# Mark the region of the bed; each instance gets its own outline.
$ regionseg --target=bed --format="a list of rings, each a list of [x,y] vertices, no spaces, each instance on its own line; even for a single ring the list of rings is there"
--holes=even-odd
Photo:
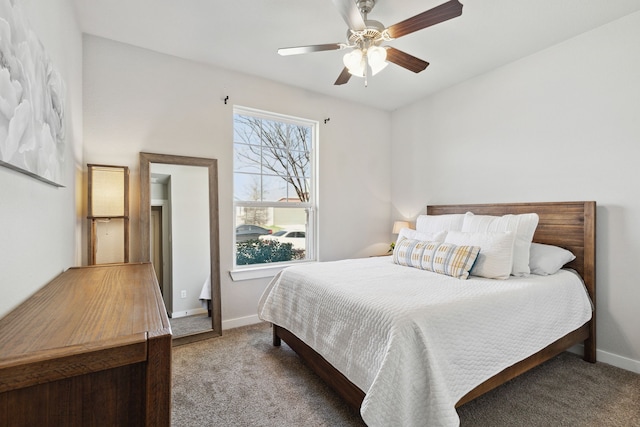
[[[376,257],[289,268],[273,280],[260,301],[259,316],[272,323],[274,346],[283,340],[350,405],[360,411],[363,420],[370,425],[455,425],[459,422],[454,409],[577,344],[584,344],[584,360],[595,363],[595,202],[548,202],[538,203],[451,205],[427,206],[427,216],[471,213],[492,216],[538,214],[532,242],[565,248],[576,256],[564,269],[548,278],[531,275],[500,280],[472,277],[462,280],[399,265],[389,257]],[[463,309],[453,308],[454,288],[465,291]],[[425,310],[416,302],[422,299],[437,300],[441,303]],[[435,277],[433,284],[418,286],[411,280],[420,280],[429,275]],[[529,310],[528,305],[537,309],[522,320],[504,308],[520,313]],[[496,332],[496,325],[484,327],[494,311],[500,313],[493,322],[503,322]],[[384,279],[399,289],[390,293],[384,289]],[[568,301],[564,303],[559,295],[550,296],[544,292],[561,292]],[[498,303],[498,294],[511,298],[508,303]],[[441,289],[437,295],[422,295],[432,288]],[[535,294],[545,302],[531,305]],[[357,284],[357,277],[364,277],[367,285]],[[456,321],[460,329],[448,329]]]

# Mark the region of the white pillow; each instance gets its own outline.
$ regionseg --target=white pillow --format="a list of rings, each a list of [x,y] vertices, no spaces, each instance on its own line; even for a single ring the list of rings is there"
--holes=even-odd
[[[402,228],[399,233],[396,241],[396,245],[403,239],[408,239],[424,241],[431,241],[444,242],[447,231],[431,232],[419,232],[419,231],[407,228]]]
[[[530,250],[530,269],[532,274],[541,275],[549,275],[554,274],[562,268],[566,264],[576,258],[574,254],[567,250],[556,246],[536,243],[532,243]]]
[[[465,216],[464,214],[446,214],[442,215],[421,215],[416,218],[416,230],[422,232],[427,232],[448,231],[452,230],[457,231],[461,231]]]
[[[471,275],[494,279],[508,279],[512,268],[515,233],[510,231],[504,232],[481,232],[473,233],[469,232],[449,231],[445,239],[445,243],[450,243],[461,246],[480,246],[480,251],[474,264],[470,272]]]
[[[529,253],[531,244],[539,219],[538,215],[534,213],[515,215],[494,216],[482,215],[478,215],[468,212],[465,216],[462,231],[467,232],[499,232],[512,231],[515,235],[513,262],[511,274],[515,276],[525,276],[530,273],[529,262]]]

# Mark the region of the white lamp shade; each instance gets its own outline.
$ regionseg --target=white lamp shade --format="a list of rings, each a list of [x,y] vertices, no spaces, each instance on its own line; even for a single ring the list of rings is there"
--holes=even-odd
[[[385,61],[375,66],[372,64],[370,64],[372,71],[372,75],[376,75],[376,74],[384,69],[388,64],[389,63]]]
[[[393,228],[392,233],[394,234],[398,234],[402,228],[410,228],[410,226],[409,222],[405,221],[395,221],[393,225]]]
[[[125,259],[125,250],[124,246],[125,238],[125,226],[123,217],[109,220],[99,220],[95,222],[95,264],[122,263]]]
[[[388,63],[386,60],[387,52],[385,48],[378,46],[373,46],[367,49],[366,62],[362,49],[356,48],[343,56],[343,62],[350,74],[359,77],[364,77],[365,71],[367,64],[371,67],[371,74],[375,75],[386,67]]]
[[[385,48],[378,46],[371,46],[367,51],[368,62],[372,69],[372,74],[375,75],[380,71],[385,68],[388,64],[386,61],[387,52]]]
[[[365,65],[364,60],[361,49],[353,49],[352,51],[344,55],[343,60],[344,65],[348,68],[349,72],[353,75],[362,77],[364,74],[364,69]]]
[[[125,169],[121,167],[92,166],[92,174],[90,186],[91,194],[91,204],[89,207],[89,212],[90,216],[95,216],[106,217],[111,216],[115,217],[120,216],[125,216]]]

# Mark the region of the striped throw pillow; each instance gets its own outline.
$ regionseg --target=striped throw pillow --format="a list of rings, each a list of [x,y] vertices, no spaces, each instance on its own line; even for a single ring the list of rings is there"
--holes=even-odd
[[[460,279],[467,279],[480,250],[480,246],[458,246],[450,243],[446,243],[431,241],[423,241],[412,239],[404,239],[396,244],[393,254],[393,262],[400,265],[413,267],[429,271],[454,277]]]

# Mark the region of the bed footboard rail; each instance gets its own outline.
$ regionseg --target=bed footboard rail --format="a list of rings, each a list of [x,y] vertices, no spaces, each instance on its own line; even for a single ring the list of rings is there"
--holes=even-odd
[[[273,342],[274,346],[280,345],[280,340],[284,340],[288,346],[298,354],[306,365],[324,381],[353,409],[359,413],[365,393],[342,374],[320,355],[291,332],[273,323]]]

